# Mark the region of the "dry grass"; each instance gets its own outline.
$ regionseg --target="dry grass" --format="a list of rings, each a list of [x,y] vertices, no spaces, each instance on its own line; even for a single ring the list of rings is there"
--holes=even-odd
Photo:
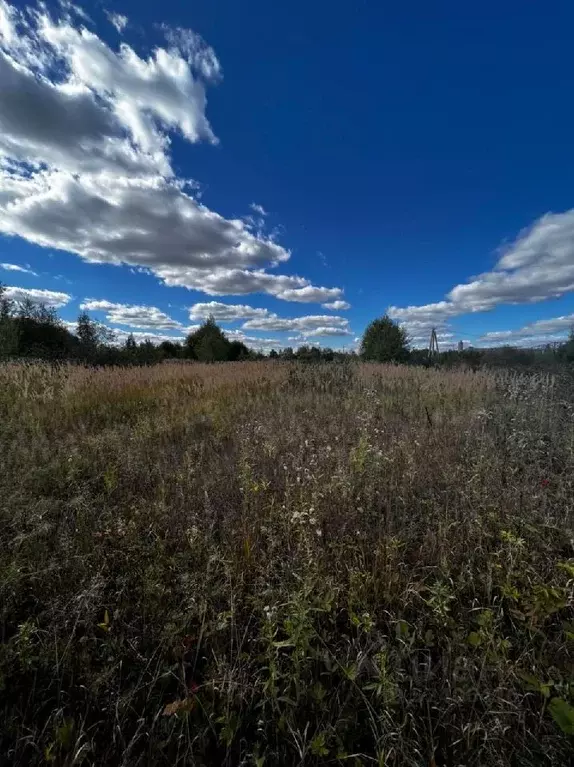
[[[559,391],[554,380],[375,366],[303,366],[267,363],[215,365],[178,365],[112,370],[14,365],[0,369],[0,598],[2,642],[0,646],[1,752],[10,764],[209,765],[339,764],[344,765],[568,765],[572,746],[568,731],[574,692],[573,525],[574,425],[571,394]]]

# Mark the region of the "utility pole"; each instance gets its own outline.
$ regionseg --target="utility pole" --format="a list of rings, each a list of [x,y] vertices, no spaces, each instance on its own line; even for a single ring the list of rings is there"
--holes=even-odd
[[[433,361],[433,358],[439,354],[439,349],[437,336],[435,328],[432,328],[429,345],[429,360]]]

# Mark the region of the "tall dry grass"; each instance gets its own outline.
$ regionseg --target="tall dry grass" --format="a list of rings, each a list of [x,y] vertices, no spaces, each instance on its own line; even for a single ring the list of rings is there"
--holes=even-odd
[[[7,764],[205,765],[346,764],[361,765],[557,765],[570,763],[574,687],[573,412],[571,395],[550,378],[432,371],[372,365],[310,366],[240,363],[210,366],[176,364],[120,370],[16,364],[0,368],[0,594],[2,642],[0,646],[0,750]]]

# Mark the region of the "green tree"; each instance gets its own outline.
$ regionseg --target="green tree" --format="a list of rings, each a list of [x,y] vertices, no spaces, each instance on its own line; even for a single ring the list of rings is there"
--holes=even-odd
[[[204,362],[209,362],[224,361],[229,359],[230,343],[222,331],[217,325],[213,317],[209,317],[201,326],[197,331],[188,335],[185,343],[186,349],[186,356]]]
[[[85,359],[96,363],[98,354],[102,351],[102,347],[111,344],[114,340],[114,334],[112,330],[92,319],[86,312],[82,312],[79,316],[77,321],[76,334],[79,341],[80,351],[80,355]]]
[[[308,362],[319,362],[321,359],[321,352],[320,348],[313,346],[310,347],[305,344],[298,349],[297,354],[297,359],[301,361]]]
[[[80,342],[82,351],[87,355],[93,354],[97,348],[98,342],[98,334],[96,324],[89,316],[86,312],[82,312],[78,317],[76,330],[76,334]]]
[[[127,353],[134,353],[137,348],[137,344],[134,337],[133,333],[131,333],[127,336],[124,347]]]
[[[323,361],[330,362],[334,360],[335,353],[334,352],[330,347],[327,347],[321,350],[321,357]]]
[[[570,331],[569,337],[568,341],[564,344],[563,351],[563,358],[568,362],[574,362],[574,327],[572,327]]]
[[[0,358],[5,357],[9,357],[17,354],[19,346],[19,330],[13,316],[14,308],[13,302],[6,296],[5,288],[0,282]]]
[[[244,360],[249,359],[250,355],[249,349],[247,347],[244,343],[238,340],[235,340],[230,342],[227,359],[231,361]]]
[[[163,351],[149,340],[145,340],[141,342],[137,348],[136,355],[137,361],[141,364],[153,364],[159,362],[163,356]]]
[[[162,352],[163,358],[167,359],[178,358],[182,356],[182,348],[180,343],[166,340],[160,343],[159,348]]]
[[[14,355],[48,359],[62,359],[74,356],[77,346],[77,340],[63,325],[56,313],[55,309],[34,302],[29,299],[24,299],[14,308],[11,316],[12,336],[11,344]]]
[[[361,355],[365,360],[381,362],[405,362],[408,358],[409,354],[407,334],[405,330],[386,315],[374,320],[366,327],[361,344]]]

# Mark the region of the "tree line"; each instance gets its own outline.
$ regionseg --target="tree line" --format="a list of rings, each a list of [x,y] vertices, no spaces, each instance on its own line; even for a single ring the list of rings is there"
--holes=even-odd
[[[54,361],[75,361],[96,365],[152,364],[168,359],[193,360],[203,362],[257,360],[265,358],[264,354],[249,348],[241,340],[228,338],[213,318],[209,318],[182,342],[168,340],[155,344],[148,340],[137,342],[133,334],[129,334],[123,344],[116,343],[114,332],[93,319],[85,311],[80,314],[72,331],[58,316],[56,310],[28,299],[17,302],[10,300],[6,295],[4,287],[0,283],[0,359],[38,359]],[[331,361],[345,357],[345,353],[309,346],[303,346],[296,350],[290,347],[277,351],[272,349],[268,356],[272,358],[290,360],[296,359],[310,362]]]
[[[569,337],[564,343],[547,344],[537,348],[521,348],[510,346],[503,346],[495,348],[469,348],[462,350],[450,350],[431,355],[428,349],[410,349],[407,331],[386,315],[371,322],[365,330],[360,347],[360,357],[365,360],[380,362],[406,363],[422,365],[455,366],[463,364],[474,369],[483,366],[513,368],[530,368],[551,369],[561,365],[574,363],[574,328]]]
[[[80,313],[73,332],[61,320],[54,309],[27,299],[18,302],[10,301],[0,283],[0,359],[28,358],[57,361],[72,360],[94,365],[153,364],[168,359],[194,360],[202,362],[238,361],[263,359],[265,355],[248,347],[242,340],[228,338],[212,317],[208,319],[182,342],[166,340],[157,345],[148,340],[137,342],[133,334],[129,334],[122,346],[116,343],[113,331],[93,319],[85,312]],[[410,349],[407,331],[386,315],[372,321],[364,331],[358,354],[306,345],[295,350],[291,347],[278,350],[271,349],[268,355],[270,359],[312,362],[346,361],[360,358],[367,361],[407,364],[453,366],[463,364],[476,369],[481,366],[548,369],[566,363],[574,363],[574,331],[566,342],[535,349],[525,349],[508,346],[494,349],[466,349],[462,351],[448,351],[430,356],[428,350]]]

